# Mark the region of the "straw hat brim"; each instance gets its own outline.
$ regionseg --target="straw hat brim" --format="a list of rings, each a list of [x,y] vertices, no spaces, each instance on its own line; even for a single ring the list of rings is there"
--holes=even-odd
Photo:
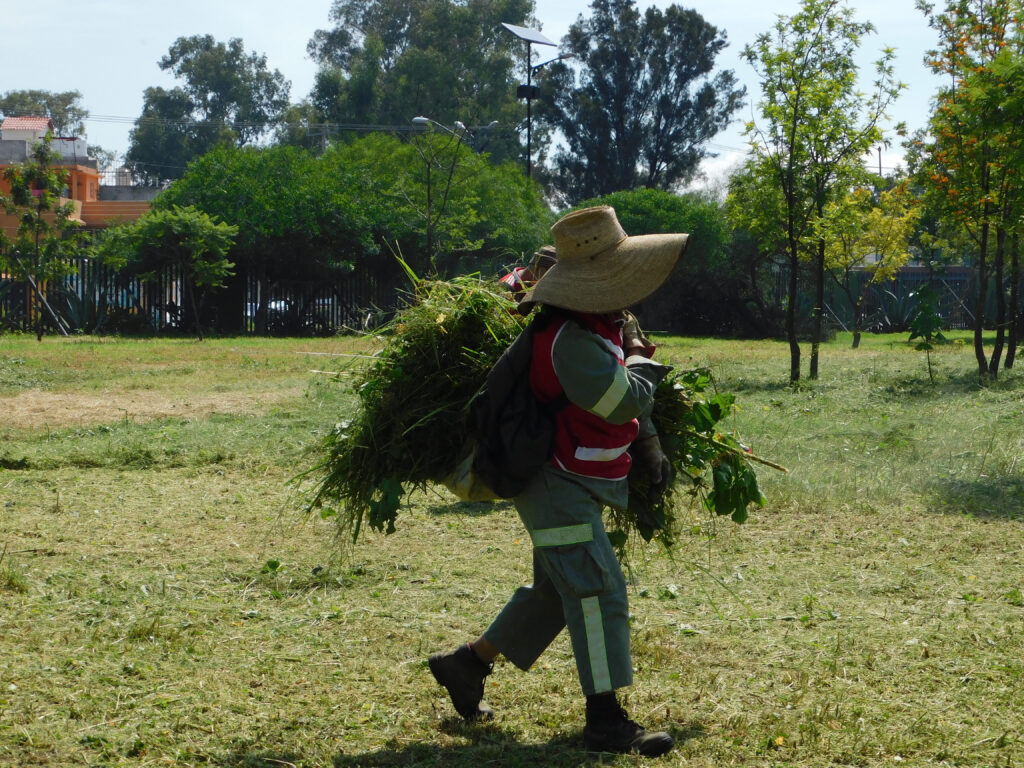
[[[596,314],[624,309],[641,301],[660,287],[667,279],[686,248],[689,238],[688,234],[654,234],[627,237],[614,246],[592,256],[579,258],[560,258],[525,296],[519,306],[522,314],[528,314],[535,304],[543,304],[579,312]]]

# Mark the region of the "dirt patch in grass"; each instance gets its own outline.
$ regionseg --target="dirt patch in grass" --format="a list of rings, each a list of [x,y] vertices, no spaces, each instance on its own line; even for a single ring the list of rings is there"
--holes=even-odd
[[[256,397],[250,392],[206,392],[193,395],[180,392],[172,393],[142,390],[85,393],[79,392],[64,393],[34,390],[7,397],[0,397],[0,410],[4,424],[15,429],[59,428],[100,424],[121,420],[142,421],[164,418],[183,418],[204,416],[215,413],[247,413],[254,412],[299,396],[302,389],[288,390],[278,389]]]

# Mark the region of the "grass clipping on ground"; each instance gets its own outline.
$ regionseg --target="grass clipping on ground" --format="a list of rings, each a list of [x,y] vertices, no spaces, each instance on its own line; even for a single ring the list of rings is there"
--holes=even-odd
[[[317,480],[308,506],[325,518],[336,516],[340,532],[356,541],[365,523],[378,532],[392,533],[405,492],[443,481],[464,454],[468,436],[466,417],[468,403],[485,382],[488,371],[528,322],[515,312],[506,292],[473,276],[448,280],[416,280],[409,303],[380,333],[385,346],[354,380],[358,406],[351,418],[336,425],[324,442],[324,458],[310,472]],[[663,497],[649,499],[650,480],[636,462],[630,476],[630,508],[611,512],[609,535],[620,550],[634,534],[648,541],[654,538],[671,547],[681,504],[696,505],[743,522],[749,503],[763,503],[757,480],[737,441],[716,431],[716,424],[732,410],[732,396],[716,392],[708,370],[672,373],[657,389],[653,419],[676,476]]]

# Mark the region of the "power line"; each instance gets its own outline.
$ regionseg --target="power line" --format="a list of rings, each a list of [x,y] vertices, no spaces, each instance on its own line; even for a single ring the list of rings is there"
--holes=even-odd
[[[91,122],[121,124],[154,123],[170,126],[180,126],[221,125],[242,128],[270,128],[293,125],[287,121],[273,120],[254,122],[226,119],[176,119],[147,115],[132,117],[104,115],[91,115],[83,119],[83,122]],[[411,132],[421,130],[417,125],[406,125],[367,124],[359,123],[322,123],[300,122],[294,124],[309,129],[341,131],[382,132]]]
[[[251,128],[267,130],[279,127],[293,125],[306,129],[309,133],[322,136],[344,131],[367,132],[412,133],[422,131],[421,127],[413,124],[403,125],[352,123],[322,123],[302,122],[294,124],[279,120],[260,122],[250,122],[219,119],[197,120],[191,119],[177,120],[155,116],[142,115],[138,117],[107,115],[88,115],[82,122],[124,124],[155,123],[170,127],[192,127],[206,125],[220,125],[236,128]],[[746,156],[750,151],[750,147],[738,147],[709,140],[703,145],[716,152],[726,152]],[[874,166],[885,171],[898,171],[900,166]]]

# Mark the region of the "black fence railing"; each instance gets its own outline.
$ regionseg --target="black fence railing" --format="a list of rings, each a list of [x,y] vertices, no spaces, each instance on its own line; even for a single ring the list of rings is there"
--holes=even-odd
[[[343,331],[364,331],[379,325],[394,312],[400,302],[400,292],[408,286],[408,281],[396,263],[383,259],[371,260],[346,274],[323,277],[315,280],[276,279],[263,281],[251,272],[244,276],[244,332],[277,335],[327,335]]]
[[[261,278],[256,273],[240,271],[222,290],[198,295],[202,328],[208,332],[279,335],[328,335],[341,332],[369,330],[385,321],[403,301],[403,292],[409,289],[408,279],[394,260],[382,257],[367,260],[349,273],[326,272],[313,279]],[[147,281],[82,257],[69,262],[70,275],[39,287],[45,299],[67,330],[82,333],[188,333],[196,330],[193,314],[182,276],[176,269],[166,269]],[[907,331],[915,305],[914,293],[929,281],[937,296],[945,329],[973,328],[977,276],[971,267],[952,267],[931,276],[924,267],[904,267],[893,281],[870,287],[865,291],[862,331]],[[39,295],[28,284],[16,282],[0,274],[0,330],[57,332],[58,327]],[[853,312],[849,301],[839,287],[831,282],[826,293],[826,322],[834,329],[853,330]],[[773,276],[773,292],[777,307],[784,306],[786,280],[783,271]],[[805,320],[811,316],[811,295],[804,288],[797,314]],[[990,326],[995,316],[995,290],[990,286],[986,317]],[[680,317],[672,330],[687,333],[685,317]]]
[[[207,331],[230,333],[261,333],[281,335],[327,335],[350,330],[364,330],[383,322],[400,303],[400,291],[408,284],[398,265],[381,258],[346,273],[325,274],[313,279],[259,279],[254,273],[242,273],[230,279],[223,290],[196,295],[202,328]],[[36,290],[31,285],[0,276],[0,330],[58,332],[53,313],[67,330],[82,333],[144,333],[189,332],[195,330],[194,311],[179,269],[166,269],[146,280],[82,257],[67,262],[71,273],[61,279],[47,281]]]
[[[125,332],[146,332],[161,333],[178,327],[183,293],[180,273],[174,269],[165,269],[150,279],[144,281],[87,258],[75,258],[66,262],[71,272],[63,278],[50,280],[33,288],[30,284],[0,277],[0,330],[55,332],[59,330],[54,313],[66,330],[84,333]]]
[[[855,320],[851,297],[862,300],[860,330],[874,332],[900,332],[908,330],[917,302],[915,295],[924,285],[930,284],[935,292],[938,312],[943,320],[943,328],[950,330],[973,328],[977,277],[972,267],[953,266],[934,273],[922,266],[904,266],[893,280],[867,285],[870,275],[863,271],[856,272],[849,277],[849,294],[832,278],[826,278],[824,316],[826,324],[836,330],[854,330]],[[788,293],[788,268],[783,264],[772,273],[772,298],[778,307],[784,307]],[[796,315],[808,324],[813,310],[813,297],[810,286],[803,282]],[[992,323],[996,313],[995,285],[990,284],[985,316],[988,324]]]
[[[976,273],[971,267],[947,267],[944,271],[933,274],[924,266],[907,266],[902,268],[894,280],[869,286],[864,293],[864,316],[863,330],[888,331],[903,331],[907,329],[916,306],[915,292],[930,283],[936,295],[939,315],[943,318],[945,328],[950,330],[974,328],[973,300],[976,289]],[[827,312],[841,327],[850,327],[853,321],[853,312],[848,301],[835,286]],[[994,289],[989,292],[994,304],[985,314],[990,320],[995,316]],[[866,276],[860,276],[861,281],[866,280]]]

